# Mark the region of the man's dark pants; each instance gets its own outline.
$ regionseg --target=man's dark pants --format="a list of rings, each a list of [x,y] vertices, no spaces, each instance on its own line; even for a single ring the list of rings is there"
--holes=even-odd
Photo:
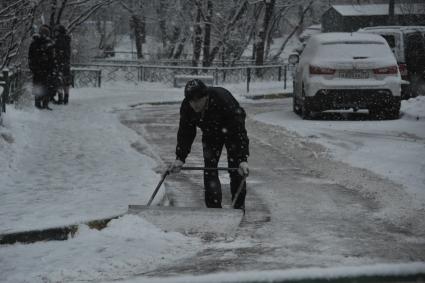
[[[236,145],[229,142],[226,138],[220,137],[203,137],[202,139],[204,160],[205,167],[210,168],[217,168],[222,151],[224,145],[227,151],[228,167],[231,168],[236,168],[240,165],[237,157],[238,149]],[[217,171],[204,170],[205,203],[208,208],[221,208],[222,196],[221,185]],[[229,171],[230,177],[230,185],[232,197],[232,202],[243,178],[237,171]],[[246,183],[244,183],[242,190],[235,204],[235,208],[242,208],[244,207],[246,192]]]

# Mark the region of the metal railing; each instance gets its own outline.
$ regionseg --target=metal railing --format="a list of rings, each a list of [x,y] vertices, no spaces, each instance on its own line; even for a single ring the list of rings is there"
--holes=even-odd
[[[23,83],[24,81],[22,77],[22,71],[20,67],[15,67],[12,69],[4,70],[0,72],[0,86],[2,87],[2,91],[0,97],[0,115],[6,112],[6,105],[11,104],[17,101],[23,92]]]
[[[210,67],[172,66],[137,64],[92,63],[90,64],[74,64],[73,67],[76,70],[99,70],[99,74],[100,78],[95,78],[100,82],[116,82],[120,81],[136,83],[143,82],[161,82],[171,86],[173,85],[175,76],[179,76],[183,75],[190,76],[212,76],[214,79],[214,84],[237,83],[246,82],[248,93],[250,83],[254,82],[269,81],[283,81],[285,90],[289,79],[288,74],[291,74],[291,66],[286,64],[278,65],[252,66],[224,67]],[[80,86],[88,86],[94,82],[87,82],[87,84],[81,83]]]

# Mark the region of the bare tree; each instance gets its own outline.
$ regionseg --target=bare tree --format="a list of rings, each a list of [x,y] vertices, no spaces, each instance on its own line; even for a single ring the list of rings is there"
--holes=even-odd
[[[211,63],[215,58],[220,50],[225,44],[229,39],[235,26],[243,17],[246,13],[248,8],[248,0],[242,0],[240,1],[235,1],[234,0],[235,4],[230,11],[228,18],[224,21],[223,25],[217,33],[218,38],[214,46],[209,53],[209,57],[204,59],[206,65],[211,65]]]
[[[274,10],[275,4],[275,0],[266,0],[264,1],[265,9],[262,26],[258,32],[258,40],[256,43],[256,65],[263,65],[264,61],[264,52],[266,40],[267,32],[269,30],[269,26]]]
[[[197,66],[200,58],[202,46],[202,36],[201,19],[201,15],[202,13],[200,5],[198,0],[196,0],[197,4],[196,7],[196,12],[195,21],[193,29],[194,29],[193,44],[193,53],[192,64],[193,66]]]
[[[7,28],[0,30],[0,67],[3,68],[7,66],[12,62],[25,61],[27,48],[30,38],[30,33],[34,31],[34,25],[38,25],[44,23],[53,26],[62,22],[67,23],[67,27],[70,33],[101,9],[113,3],[118,0],[22,0],[14,0],[6,7],[0,11],[0,24]],[[49,16],[45,17],[46,12]],[[47,17],[48,21],[44,21]]]
[[[141,1],[138,2],[138,5],[127,5],[124,1],[120,1],[120,4],[125,10],[129,12],[130,16],[130,21],[129,23],[134,35],[137,55],[138,60],[139,59],[143,58],[143,44],[146,40],[146,36],[145,23],[143,11],[143,2]],[[132,3],[134,2],[129,2]]]
[[[3,69],[8,66],[18,58],[20,53],[22,53],[26,38],[27,38],[33,24],[36,12],[39,7],[40,3],[33,3],[26,1],[17,0],[10,3],[10,4],[0,11],[1,26],[0,31],[0,69]]]
[[[210,61],[208,59],[210,56],[211,35],[212,13],[213,15],[213,4],[211,0],[207,0],[207,10],[204,19],[204,26],[203,55],[203,65],[204,67],[208,67],[210,65]]]
[[[277,60],[283,51],[286,46],[286,45],[292,37],[302,26],[303,20],[304,22],[304,17],[311,7],[315,1],[316,0],[312,0],[304,7],[303,7],[302,11],[298,20],[298,22],[293,29],[286,38],[281,45],[276,54],[275,53],[272,57],[273,60]]]

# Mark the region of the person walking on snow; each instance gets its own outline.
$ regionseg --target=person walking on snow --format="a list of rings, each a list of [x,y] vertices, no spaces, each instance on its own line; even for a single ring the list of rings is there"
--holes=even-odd
[[[206,168],[217,168],[224,145],[227,151],[228,168],[239,168],[238,171],[229,171],[230,177],[230,187],[233,200],[241,183],[249,173],[249,169],[247,160],[249,155],[249,141],[245,125],[246,113],[229,91],[220,87],[207,87],[201,80],[195,79],[187,82],[184,92],[185,97],[181,104],[179,128],[177,134],[176,159],[169,168],[169,171],[173,173],[179,173],[191,149],[192,144],[196,135],[196,127],[200,128],[202,132],[202,140],[204,163]],[[221,186],[217,170],[208,171],[204,170],[205,203],[208,208],[221,208],[222,197]],[[234,208],[239,209],[245,209],[246,186],[246,182],[244,182],[241,193],[235,203]]]
[[[55,82],[56,78],[54,56],[54,51],[53,42],[50,38],[50,28],[46,25],[42,25],[39,29],[39,33],[34,35],[29,48],[28,59],[28,64],[33,76],[33,92],[35,99],[35,107],[42,109],[46,109],[51,110],[48,105],[51,96],[56,90]]]
[[[63,89],[63,93],[59,91],[58,104],[68,104],[69,96],[69,87],[71,83],[70,56],[71,58],[71,37],[67,33],[66,28],[62,25],[56,25],[54,28],[54,37],[55,57],[57,66],[59,86]]]

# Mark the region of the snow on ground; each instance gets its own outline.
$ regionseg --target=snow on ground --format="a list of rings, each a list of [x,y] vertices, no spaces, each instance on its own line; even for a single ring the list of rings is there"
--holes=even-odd
[[[371,120],[360,121],[356,120],[334,120],[330,119],[302,120],[290,110],[257,115],[255,119],[267,123],[280,126],[297,133],[313,142],[317,142],[327,147],[331,156],[336,159],[361,168],[366,168],[406,187],[406,193],[412,194],[413,198],[420,204],[425,204],[425,96],[420,96],[402,102],[401,113],[402,119],[377,121]]]
[[[126,215],[119,219],[112,220],[106,229],[100,231],[83,227],[76,237],[66,241],[59,241],[41,242],[28,245],[18,244],[2,247],[0,259],[0,282],[40,282],[103,281],[123,278],[127,278],[131,275],[144,272],[160,264],[188,256],[199,248],[200,243],[196,240],[175,232],[165,233],[140,217],[132,215]]]
[[[73,92],[73,101],[67,107],[57,106],[53,112],[39,111],[33,108],[22,110],[9,108],[4,122],[6,129],[5,134],[13,139],[12,143],[3,142],[2,159],[10,162],[1,164],[1,176],[2,196],[0,204],[3,217],[0,221],[0,233],[69,224],[92,218],[106,217],[124,212],[130,202],[144,202],[147,198],[147,188],[154,188],[158,175],[152,172],[152,168],[157,165],[155,161],[147,157],[138,155],[130,145],[137,142],[144,143],[143,138],[137,135],[119,122],[115,115],[110,112],[111,106],[127,102],[125,96],[97,96],[102,92],[85,95],[86,89]]]
[[[222,282],[220,283],[233,282],[283,282],[288,281],[292,282],[297,281],[301,282],[305,280],[314,279],[321,282],[331,280],[343,279],[344,282],[349,281],[347,278],[352,278],[363,276],[374,276],[379,275],[379,277],[388,276],[406,276],[423,272],[425,268],[425,263],[419,262],[404,264],[378,264],[365,266],[347,267],[319,268],[309,268],[282,270],[256,271],[249,271],[229,273],[221,273],[196,276],[185,276],[169,278],[147,279],[152,283],[191,283],[189,282],[205,283]],[[142,282],[141,278],[124,280],[125,283],[133,283]],[[357,281],[353,279],[352,282]]]
[[[112,109],[119,109],[143,100],[143,93],[147,100],[163,100],[164,89],[156,86],[149,90],[143,89],[126,92],[119,88],[103,89],[84,89],[72,90],[69,106],[52,105],[53,111],[39,111],[30,106],[19,110],[9,107],[0,130],[0,216],[0,233],[6,233],[66,225],[125,213],[129,204],[146,204],[160,177],[152,170],[160,164],[151,158],[138,153],[131,146],[132,142],[147,146],[143,138],[121,124]],[[111,222],[102,232],[83,227],[75,238],[62,242],[37,243],[29,245],[18,244],[0,247],[0,282],[60,282],[74,280],[114,279],[136,272],[149,270],[152,266],[186,256],[199,249],[198,240],[175,233],[166,233],[137,217],[128,215]],[[168,89],[168,100],[177,95]],[[155,200],[161,199],[161,191]]]
[[[119,122],[116,111],[147,102],[182,101],[183,89],[172,89],[156,84],[145,84],[129,88],[118,85],[100,89],[73,89],[69,106],[53,106],[53,111],[39,111],[30,106],[20,110],[9,107],[0,127],[0,233],[59,226],[124,213],[130,203],[146,203],[160,176],[153,171],[158,166],[164,166],[156,160],[138,152],[130,145],[137,144],[149,147],[144,140]],[[91,230],[82,226],[75,238],[66,241],[41,242],[27,245],[17,244],[0,247],[0,282],[56,282],[88,280],[101,281],[127,279],[130,274],[142,273],[159,265],[191,255],[204,248],[197,238],[192,238],[176,233],[166,233],[135,216],[128,215],[112,221],[103,231]],[[395,121],[303,121],[292,113],[283,111],[258,115],[257,119],[287,128],[315,141],[325,144],[333,155],[357,166],[367,167],[406,185],[408,193],[417,193],[419,198],[424,195],[424,118],[425,101],[423,96],[403,103],[403,118]],[[254,278],[251,273],[243,274],[235,273],[204,278],[184,278],[179,282],[227,280]],[[397,270],[424,269],[423,263],[413,264],[385,266],[381,270]],[[234,92],[236,97],[245,102],[243,85],[229,86]],[[285,278],[286,274],[304,275],[304,271],[267,273]],[[350,268],[323,271],[327,274],[350,273]],[[230,246],[245,245],[239,241],[224,244]],[[151,282],[151,279],[138,278],[135,282]],[[268,92],[274,92],[274,85]],[[264,273],[259,275],[264,280]]]

